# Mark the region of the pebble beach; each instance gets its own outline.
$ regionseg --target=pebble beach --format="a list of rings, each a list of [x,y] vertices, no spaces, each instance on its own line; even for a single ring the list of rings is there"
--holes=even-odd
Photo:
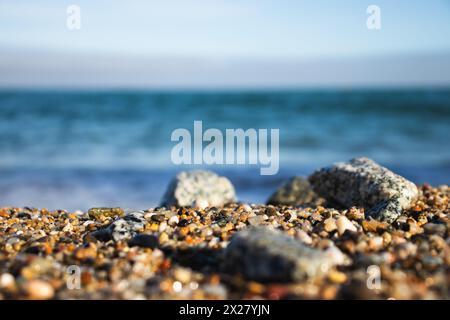
[[[50,210],[30,207],[0,209],[0,299],[449,299],[450,269],[449,186],[412,185],[368,160],[362,160],[369,168],[354,170],[353,162],[345,166],[336,166],[317,172],[310,181],[298,178],[300,183],[289,181],[264,204],[240,203],[234,197],[232,187],[224,178],[210,174],[182,173],[174,179],[159,207],[138,210],[122,208],[92,208],[87,211]],[[321,173],[327,181],[333,181],[333,193],[342,185],[347,189],[357,186],[358,192],[349,190],[343,194],[352,195],[340,203],[338,198],[329,196],[323,182],[314,184]],[[406,193],[399,183],[414,189],[407,193],[408,204],[402,198]],[[366,184],[371,192],[361,191]]]

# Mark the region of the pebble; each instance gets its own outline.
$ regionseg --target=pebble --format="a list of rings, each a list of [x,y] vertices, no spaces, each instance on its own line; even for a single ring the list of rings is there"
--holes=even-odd
[[[347,230],[354,232],[357,232],[357,228],[355,226],[348,218],[344,216],[341,216],[337,219],[336,224],[336,225],[339,235],[343,235]]]
[[[179,217],[177,216],[173,216],[169,218],[168,223],[171,226],[176,226],[179,222]]]
[[[248,222],[250,225],[257,226],[262,224],[267,220],[265,215],[258,215],[248,218]]]
[[[92,208],[88,210],[88,214],[90,218],[95,219],[97,219],[101,217],[119,217],[123,215],[124,214],[124,210],[120,208],[111,208],[102,207],[98,208]]]
[[[327,277],[330,281],[336,283],[341,284],[347,281],[347,277],[345,273],[334,270],[330,271]]]
[[[442,237],[445,236],[445,233],[447,229],[445,225],[441,224],[433,223],[426,223],[423,227],[424,231],[428,234],[434,234],[442,236]]]
[[[377,251],[383,247],[383,237],[379,236],[375,236],[377,237],[370,238],[369,241],[369,248],[372,250]]]
[[[54,294],[54,290],[52,286],[47,282],[42,280],[36,280],[38,279],[34,280],[31,280],[27,282],[24,286],[25,291],[30,299],[35,300],[47,300],[53,298]]]
[[[166,222],[161,222],[163,223],[160,223],[158,230],[161,234],[163,232],[167,229],[167,225],[168,226]]]
[[[312,239],[306,232],[302,230],[298,230],[296,234],[296,236],[299,240],[308,245],[312,244],[313,240]]]
[[[365,219],[365,215],[364,210],[359,208],[353,207],[349,209],[349,210],[346,214],[347,217],[351,220],[361,220]]]
[[[86,246],[88,247],[83,247],[79,248],[76,250],[75,257],[80,260],[93,259],[95,259],[97,255],[97,248],[95,244],[91,243],[90,243]]]
[[[174,271],[174,278],[184,284],[186,284],[190,282],[192,278],[191,271],[185,268],[176,268]]]
[[[113,221],[110,225],[105,228],[96,231],[92,233],[92,236],[101,241],[107,241],[111,239],[116,242],[121,241],[126,241],[130,239],[138,232],[144,230],[144,226],[146,222],[143,212],[138,211],[128,213],[124,216]]]
[[[161,214],[162,215],[158,214],[153,215],[151,216],[151,220],[157,222],[161,222],[165,221],[165,216]]]
[[[373,219],[369,219],[371,220],[366,220],[362,222],[362,226],[365,232],[371,232],[375,233],[381,231],[386,230],[388,226],[387,224]]]
[[[9,273],[4,273],[0,275],[0,288],[12,288],[15,284],[15,280],[14,276]]]
[[[136,246],[146,248],[153,248],[151,249],[158,247],[159,243],[158,239],[159,238],[154,235],[146,234],[137,234],[128,242],[129,246]]]
[[[332,218],[327,218],[329,219],[324,220],[324,230],[328,232],[331,232],[337,229],[337,227],[336,220]]]
[[[202,207],[206,208],[208,206],[221,206],[236,201],[235,191],[233,186],[227,178],[219,176],[210,171],[193,170],[195,171],[184,171],[178,174],[171,182],[162,200],[161,205],[167,207],[174,206],[185,207],[198,204]]]
[[[159,243],[163,244],[167,242],[169,239],[169,237],[167,233],[163,232],[162,232],[159,237]]]

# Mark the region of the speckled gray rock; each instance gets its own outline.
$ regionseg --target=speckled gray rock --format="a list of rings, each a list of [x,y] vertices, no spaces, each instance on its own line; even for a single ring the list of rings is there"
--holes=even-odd
[[[291,178],[287,181],[273,194],[271,196],[266,204],[279,205],[298,206],[306,204],[310,204],[318,200],[319,197],[314,191],[308,180],[302,177],[295,176]]]
[[[321,250],[309,247],[297,240],[279,231],[270,230],[263,227],[251,227],[251,228],[240,231],[235,234],[224,252],[224,269],[226,272],[239,273],[248,279],[263,282],[289,282],[306,280],[323,276],[335,265],[341,264],[345,264],[345,257],[338,248],[332,247],[326,250]]]
[[[386,222],[391,223],[401,214],[403,210],[410,208],[418,198],[418,190],[415,184],[385,168],[373,161],[367,158],[357,158],[345,163],[337,163],[329,167],[318,170],[309,177],[310,182],[317,193],[325,198],[329,201],[334,202],[345,207],[357,206],[364,207],[367,211],[367,215]]]
[[[92,236],[101,241],[106,241],[110,240],[117,241],[126,241],[132,238],[138,232],[143,230],[146,220],[144,217],[144,212],[140,211],[128,212],[124,217],[114,220],[110,225],[103,229],[96,231],[92,232]]]
[[[166,207],[171,206],[195,206],[193,207],[221,206],[236,201],[235,192],[234,188],[230,181],[226,178],[209,171],[202,171],[184,171],[178,174],[171,182],[163,198],[161,205]]]

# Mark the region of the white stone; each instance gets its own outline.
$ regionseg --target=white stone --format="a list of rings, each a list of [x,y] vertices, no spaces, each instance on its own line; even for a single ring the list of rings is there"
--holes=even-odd
[[[340,235],[344,234],[346,230],[353,231],[351,232],[356,232],[357,230],[357,229],[353,223],[346,217],[345,216],[341,216],[337,219],[336,224],[339,235]]]

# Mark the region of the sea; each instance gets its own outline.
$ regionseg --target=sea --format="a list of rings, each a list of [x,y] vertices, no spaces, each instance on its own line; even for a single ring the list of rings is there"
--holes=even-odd
[[[80,91],[44,90],[0,90],[0,206],[24,206],[54,209],[83,210],[98,206],[118,206],[126,208],[142,209],[157,206],[170,180],[179,171],[189,169],[208,169],[228,177],[234,183],[239,201],[263,204],[282,182],[294,175],[306,176],[323,166],[361,156],[366,156],[419,184],[426,183],[437,185],[450,183],[450,89],[355,89],[335,90],[315,89],[311,90],[146,91],[140,90],[94,90]],[[214,128],[224,131],[228,129],[279,129],[279,172],[274,175],[260,175],[260,165],[201,165],[179,166],[171,161],[171,151],[176,143],[170,140],[174,129],[183,128],[192,131],[195,120],[202,121],[204,130]]]

